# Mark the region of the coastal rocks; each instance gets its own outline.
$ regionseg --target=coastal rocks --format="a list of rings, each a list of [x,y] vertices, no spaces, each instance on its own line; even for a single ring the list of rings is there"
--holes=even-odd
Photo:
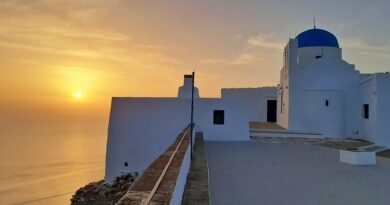
[[[83,187],[76,191],[71,200],[71,205],[115,205],[117,201],[119,201],[121,197],[125,194],[130,187],[138,176],[138,173],[131,173],[119,177],[115,179],[112,185],[105,184],[103,180],[97,182],[93,182]]]

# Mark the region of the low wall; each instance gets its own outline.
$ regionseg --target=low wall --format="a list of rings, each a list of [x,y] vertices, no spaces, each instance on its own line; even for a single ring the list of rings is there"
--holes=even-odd
[[[190,135],[189,128],[188,128],[179,135],[171,146],[151,164],[134,184],[130,188],[127,192],[117,204],[118,205],[125,205],[144,204],[150,200],[150,204],[165,204],[180,205],[181,203],[185,185],[191,162],[190,154]]]
[[[181,204],[185,186],[186,185],[187,177],[188,174],[190,169],[191,161],[191,153],[190,148],[189,146],[184,157],[181,168],[180,170],[179,175],[176,181],[176,185],[173,192],[172,197],[170,201],[170,205],[179,205]]]
[[[112,101],[109,124],[106,157],[106,170],[105,177],[106,183],[110,183],[117,177],[127,173],[137,172],[141,173],[174,141],[177,134],[189,123],[191,114],[191,100],[183,98],[118,98],[114,97]],[[235,99],[200,98],[194,100],[194,123],[197,125],[195,129],[200,132],[203,132],[205,140],[220,140],[224,141],[235,140],[245,141],[249,139],[248,112],[245,106],[239,100]],[[224,110],[224,124],[218,124],[214,123],[214,110]]]
[[[190,100],[171,98],[113,98],[111,108],[107,145],[106,160],[106,168],[105,179],[107,183],[111,182],[118,176],[128,173],[137,172],[141,173],[159,156],[174,142],[177,135],[182,129],[188,125],[190,117]]]

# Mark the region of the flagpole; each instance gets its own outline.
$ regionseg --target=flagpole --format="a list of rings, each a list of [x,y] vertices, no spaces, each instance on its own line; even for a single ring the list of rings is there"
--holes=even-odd
[[[193,118],[194,102],[194,86],[195,76],[195,72],[192,72],[192,88],[191,105],[191,116],[190,133],[190,138],[191,154],[191,158],[192,160],[192,156],[193,140]]]

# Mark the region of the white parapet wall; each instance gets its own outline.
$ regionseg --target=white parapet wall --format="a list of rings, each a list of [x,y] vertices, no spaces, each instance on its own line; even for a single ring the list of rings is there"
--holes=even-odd
[[[181,166],[174,190],[170,203],[170,205],[181,205],[182,203],[182,199],[186,183],[187,179],[187,176],[189,172],[191,163],[191,155],[190,146],[189,146],[186,152],[183,160]]]

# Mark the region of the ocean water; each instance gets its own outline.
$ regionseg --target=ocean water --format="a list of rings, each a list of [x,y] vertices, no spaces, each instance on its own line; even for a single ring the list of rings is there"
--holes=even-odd
[[[61,205],[70,204],[70,198],[78,188],[85,185],[90,182],[103,179],[104,173],[105,154],[107,131],[107,127],[106,123],[95,123],[75,121],[76,122],[66,122],[34,123],[11,128],[7,127],[1,127],[0,138],[0,205]]]

